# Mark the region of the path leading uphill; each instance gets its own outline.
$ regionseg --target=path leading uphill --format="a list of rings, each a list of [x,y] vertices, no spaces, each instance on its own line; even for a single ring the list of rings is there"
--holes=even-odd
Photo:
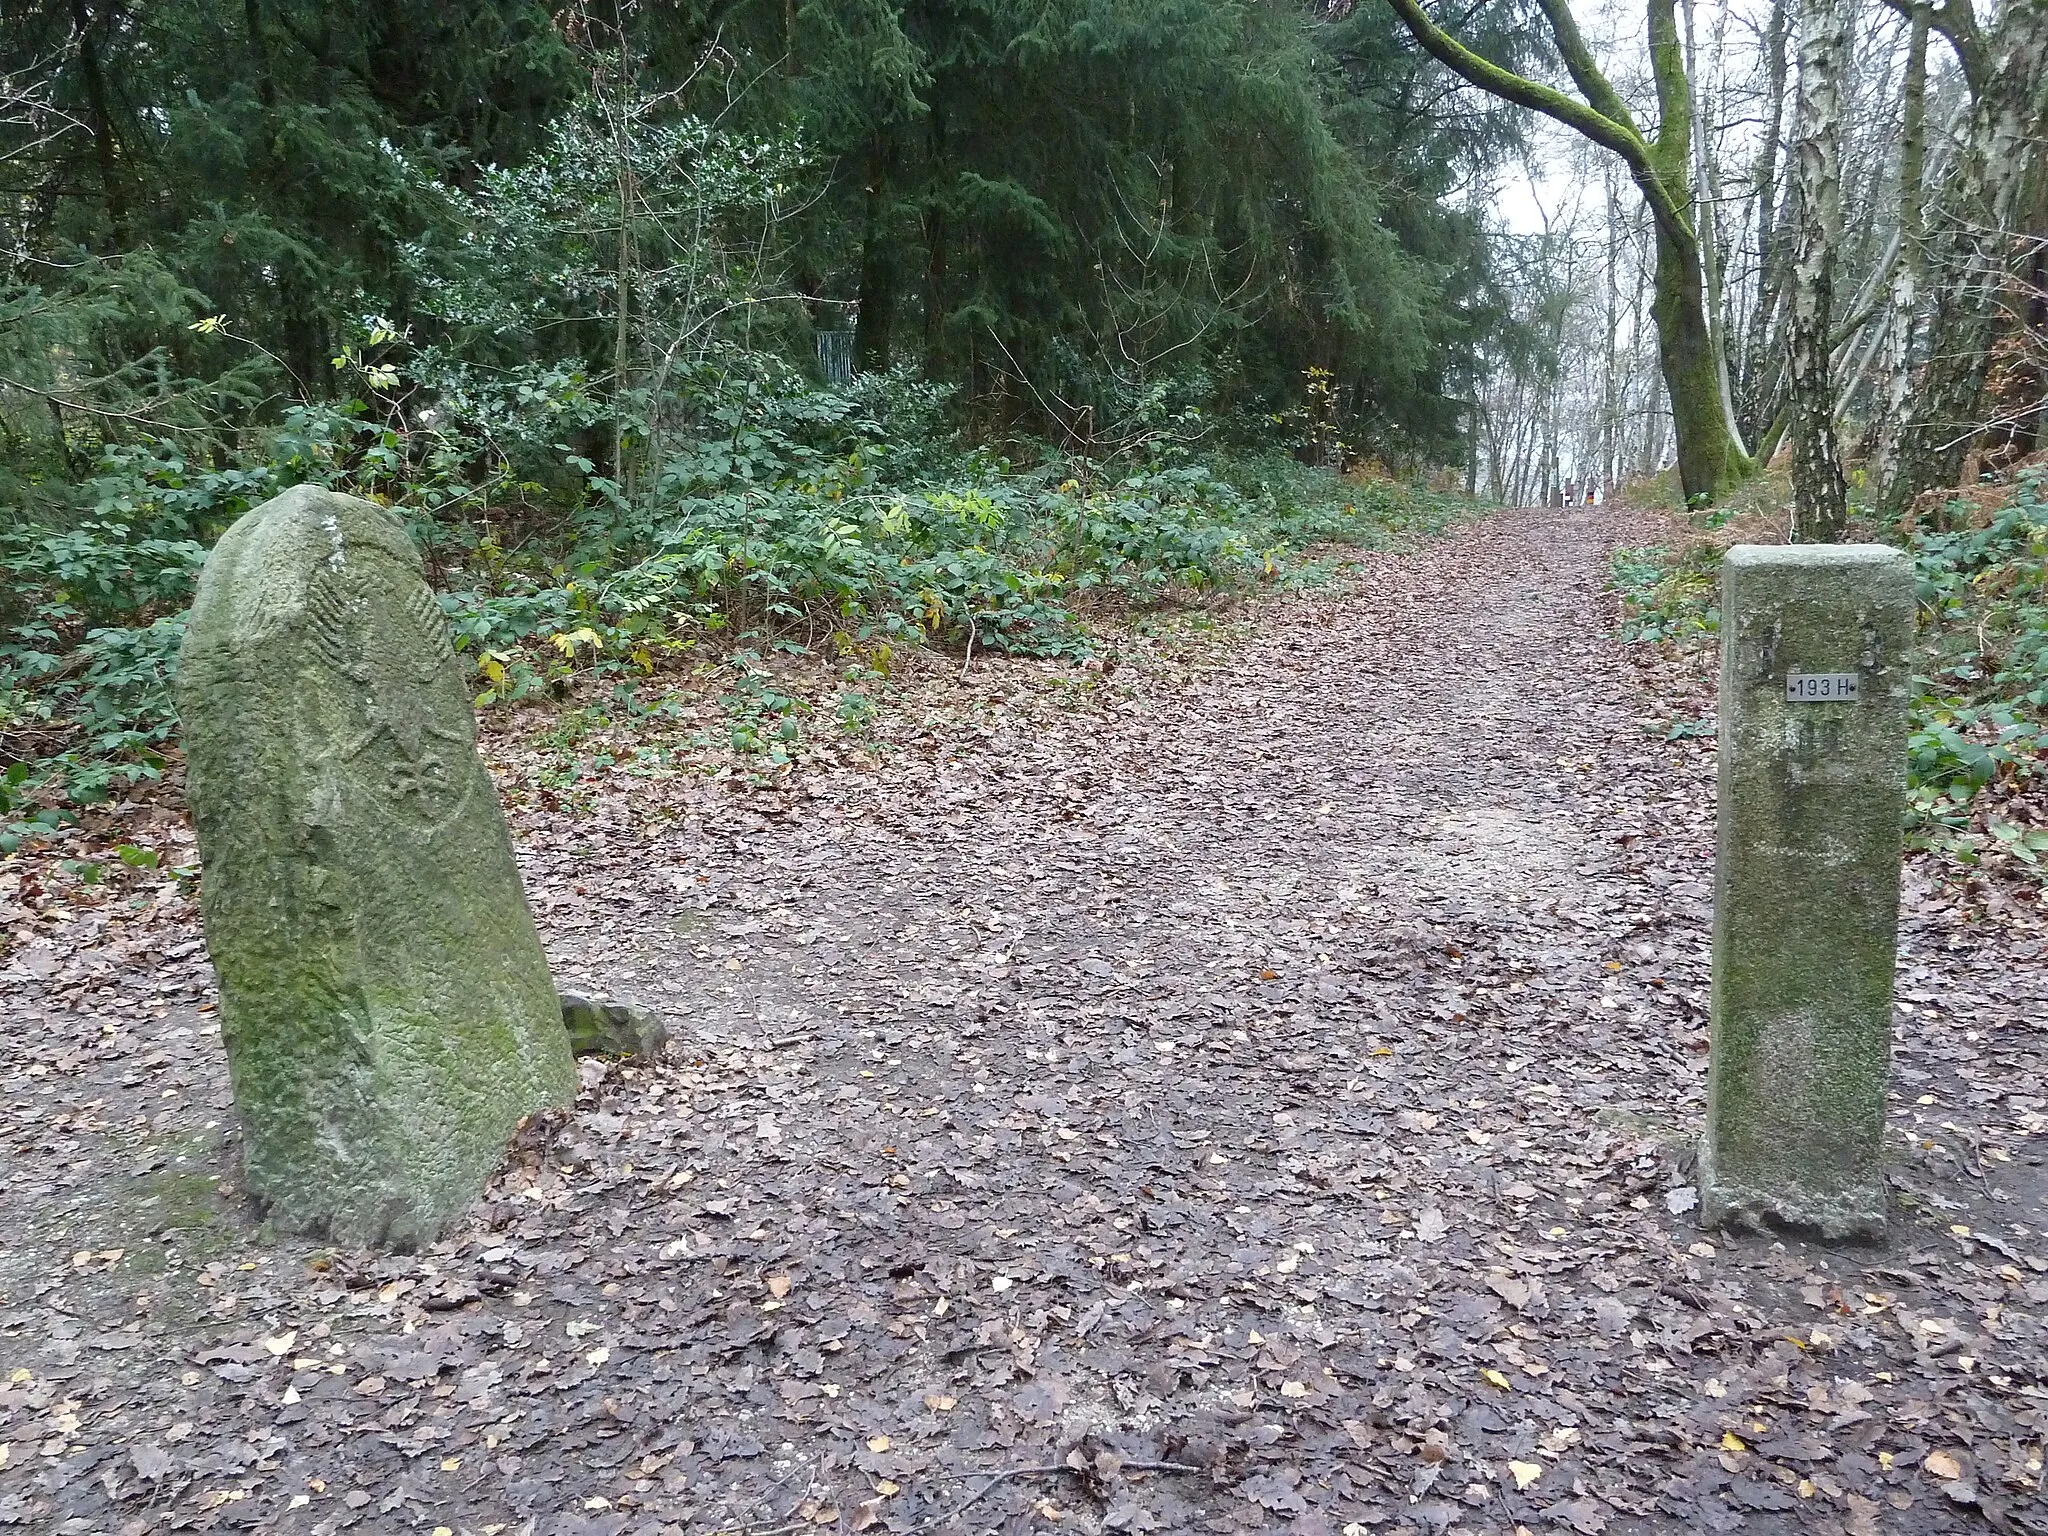
[[[633,783],[586,809],[514,817],[545,934],[562,977],[667,1007],[683,1047],[664,1064],[587,1067],[577,1113],[529,1137],[474,1224],[426,1255],[368,1260],[260,1240],[230,1196],[212,1194],[232,1124],[194,929],[123,940],[105,926],[0,971],[18,997],[1,1083],[12,1150],[0,1199],[0,1530],[372,1532],[999,1532],[2048,1531],[2042,1462],[2048,1431],[2048,966],[2009,934],[1940,919],[1910,876],[1894,1108],[1899,1213],[1883,1249],[1702,1234],[1687,1211],[1689,1150],[1703,1105],[1713,744],[1647,732],[1645,684],[1615,641],[1601,578],[1629,514],[1604,508],[1502,514],[1400,555],[1372,556],[1338,588],[1257,608],[1245,636],[1169,667],[1092,677],[1088,708],[1056,708],[1061,681],[1033,663],[975,663],[958,717],[881,771],[820,772],[771,804],[693,788],[655,821]]]

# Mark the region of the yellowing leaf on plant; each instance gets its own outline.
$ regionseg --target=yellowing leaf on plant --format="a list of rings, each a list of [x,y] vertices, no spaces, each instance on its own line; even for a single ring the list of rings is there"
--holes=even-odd
[[[549,643],[557,649],[567,658],[573,658],[578,648],[586,645],[595,650],[602,650],[602,639],[589,627],[580,627],[573,631],[553,633],[549,638]]]
[[[1514,1480],[1517,1491],[1525,1490],[1540,1478],[1544,1470],[1541,1464],[1510,1460],[1508,1468]]]

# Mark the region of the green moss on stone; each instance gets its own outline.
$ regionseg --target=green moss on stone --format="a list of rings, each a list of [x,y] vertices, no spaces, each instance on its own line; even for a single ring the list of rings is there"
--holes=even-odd
[[[433,1239],[476,1197],[521,1116],[572,1099],[576,1079],[554,994],[492,783],[474,749],[474,718],[441,615],[401,524],[382,507],[302,486],[248,513],[221,539],[202,574],[177,677],[192,806],[200,842],[207,941],[222,987],[222,1035],[245,1131],[248,1190],[281,1228],[353,1243],[410,1246]]]
[[[1838,1237],[1882,1233],[1887,1205],[1882,1166],[1906,764],[1905,744],[1913,620],[1912,571],[1901,553],[1883,546],[1744,547],[1732,550],[1725,561],[1711,1063],[1700,1181],[1702,1217],[1711,1224],[1782,1221]],[[1856,703],[1788,703],[1785,680],[1790,672],[1855,672],[1860,696]]]

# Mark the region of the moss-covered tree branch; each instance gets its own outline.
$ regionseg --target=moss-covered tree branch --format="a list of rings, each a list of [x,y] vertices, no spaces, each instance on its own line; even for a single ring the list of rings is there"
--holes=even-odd
[[[1642,136],[1630,110],[1599,68],[1576,23],[1576,19],[1564,0],[1538,0],[1559,54],[1574,82],[1589,105],[1602,115]]]
[[[1651,159],[1659,175],[1682,198],[1687,197],[1688,175],[1692,146],[1693,96],[1677,21],[1675,0],[1649,0],[1647,11],[1651,61],[1659,108],[1659,126],[1651,147]]]
[[[1631,120],[1617,120],[1585,102],[1493,63],[1436,26],[1417,0],[1387,0],[1418,44],[1452,71],[1484,91],[1550,117],[1622,157],[1660,226],[1689,248],[1695,243],[1690,217],[1671,195],[1662,172],[1652,159],[1651,146]],[[1592,63],[1574,24],[1558,0],[1545,0],[1546,13],[1554,8],[1566,17],[1567,35],[1575,40],[1588,68]],[[1594,67],[1591,74],[1608,97],[1615,95]]]

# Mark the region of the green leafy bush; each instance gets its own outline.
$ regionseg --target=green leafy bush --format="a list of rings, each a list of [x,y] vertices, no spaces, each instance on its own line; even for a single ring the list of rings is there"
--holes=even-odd
[[[1616,549],[1610,560],[1610,584],[1622,598],[1621,639],[1633,643],[1687,642],[1718,634],[1716,551],[1702,546],[1677,557],[1667,548]]]
[[[818,390],[787,369],[758,360],[688,386],[698,428],[649,485],[626,497],[568,445],[540,446],[574,414],[574,379],[527,379],[514,394],[435,388],[435,410],[373,423],[357,402],[329,412],[294,409],[262,458],[235,467],[194,468],[168,443],[110,448],[69,523],[19,521],[0,529],[0,764],[10,764],[7,838],[40,835],[54,807],[78,806],[159,772],[176,724],[170,686],[184,615],[207,546],[240,513],[287,485],[309,481],[399,504],[443,587],[441,601],[484,708],[594,675],[628,684],[713,645],[744,659],[769,640],[802,648],[826,638],[1075,658],[1087,654],[1089,612],[1242,592],[1287,579],[1313,543],[1374,544],[1446,524],[1463,503],[1413,488],[1347,481],[1280,456],[1207,466],[1182,460],[1106,474],[1102,465],[1052,459],[1024,470],[952,440],[944,392],[903,375],[864,376],[843,390]],[[735,750],[783,761],[800,712],[758,665],[740,665],[728,701]],[[550,480],[507,482],[507,455],[532,465],[552,456]],[[536,504],[551,509],[540,534],[521,526]],[[857,727],[872,710],[865,700],[847,707]]]

